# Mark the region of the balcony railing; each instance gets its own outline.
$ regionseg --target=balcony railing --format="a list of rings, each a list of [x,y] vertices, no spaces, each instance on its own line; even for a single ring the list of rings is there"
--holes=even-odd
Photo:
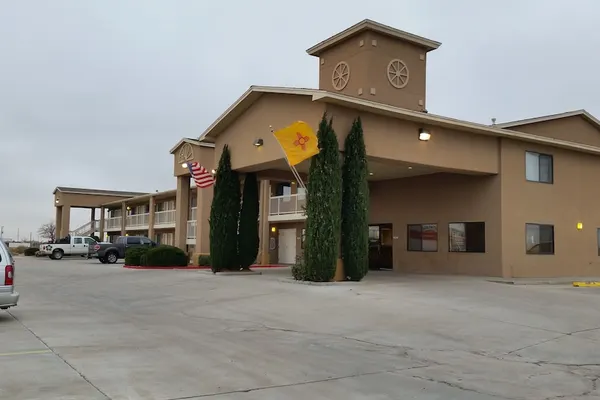
[[[132,227],[147,227],[149,222],[149,213],[145,213],[141,214],[127,215],[126,226],[127,228]]]
[[[100,230],[100,222],[99,220],[95,220],[87,223],[81,226],[70,232],[71,236],[86,236],[91,235],[95,232]]]
[[[112,217],[106,218],[105,223],[105,230],[121,230],[122,217],[120,216],[118,217]]]
[[[166,211],[161,211],[155,212],[155,216],[154,225],[155,227],[163,225],[173,225],[175,224],[176,212],[175,210],[168,210]]]
[[[270,203],[269,220],[285,220],[304,219],[305,215],[304,208],[306,204],[306,194],[291,194],[293,195],[274,196],[270,198]]]

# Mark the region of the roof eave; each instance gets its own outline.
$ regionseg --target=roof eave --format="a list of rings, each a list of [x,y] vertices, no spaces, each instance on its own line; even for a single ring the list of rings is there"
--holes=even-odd
[[[436,41],[393,28],[389,26],[367,19],[350,27],[343,31],[336,34],[306,50],[309,55],[318,57],[324,51],[340,42],[349,38],[365,30],[371,30],[392,37],[405,40],[414,44],[422,47],[427,51],[435,50],[441,46],[441,43]]]
[[[427,124],[465,131],[473,133],[481,134],[543,144],[558,147],[565,148],[577,151],[600,155],[600,147],[582,144],[541,136],[480,124],[409,110],[361,99],[356,99],[346,96],[327,92],[329,93],[314,94],[313,101],[323,101],[336,103],[367,111],[389,116],[402,117],[402,119],[420,122]]]
[[[179,147],[184,143],[189,143],[193,145],[197,145],[197,146],[214,148],[215,144],[214,143],[204,142],[197,139],[183,138],[179,141],[178,141],[176,145],[170,149],[170,154],[174,154]]]

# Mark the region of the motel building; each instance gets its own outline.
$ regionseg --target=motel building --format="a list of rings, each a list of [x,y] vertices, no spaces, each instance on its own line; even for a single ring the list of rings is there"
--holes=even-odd
[[[190,182],[190,173],[184,164],[195,160],[209,171],[215,169],[225,144],[230,146],[233,169],[241,173],[256,172],[260,180],[260,238],[259,264],[290,264],[303,252],[306,192],[296,183],[270,127],[277,130],[303,120],[316,130],[324,111],[331,117],[341,148],[354,118],[361,116],[368,158],[370,194],[369,227],[371,267],[407,273],[455,274],[504,277],[600,276],[600,184],[600,121],[582,110],[512,122],[485,125],[427,113],[426,78],[428,53],[437,49],[441,43],[366,20],[311,47],[306,53],[316,58],[319,71],[318,89],[252,86],[197,138],[183,138],[170,150],[177,184],[174,190],[157,193],[139,193],[60,187],[54,191],[57,231],[61,237],[69,233],[70,208],[101,208],[99,217],[91,213],[90,223],[71,232],[78,235],[99,232],[102,238],[120,235],[145,235],[158,242],[177,246],[197,255],[209,253],[209,216],[214,188],[196,189]],[[296,167],[306,182],[310,159]]]

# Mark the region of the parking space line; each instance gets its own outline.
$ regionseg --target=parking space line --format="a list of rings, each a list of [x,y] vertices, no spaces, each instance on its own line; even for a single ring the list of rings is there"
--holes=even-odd
[[[0,357],[9,356],[31,355],[38,354],[48,354],[52,353],[52,351],[48,349],[43,350],[23,351],[18,352],[2,353],[0,353]]]

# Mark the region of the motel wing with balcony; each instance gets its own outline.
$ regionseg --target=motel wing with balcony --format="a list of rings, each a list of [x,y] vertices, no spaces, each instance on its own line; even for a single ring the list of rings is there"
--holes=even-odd
[[[307,52],[319,62],[319,89],[308,89],[252,86],[197,139],[183,139],[171,149],[177,188],[169,192],[144,194],[101,204],[109,212],[101,224],[109,234],[165,234],[163,243],[170,243],[195,253],[209,253],[209,218],[213,187],[199,190],[190,185],[189,170],[181,165],[193,160],[210,170],[216,166],[224,145],[231,148],[232,167],[241,173],[254,172],[260,177],[260,263],[292,263],[302,253],[305,221],[304,206],[307,195],[295,180],[270,129],[281,129],[300,119],[316,129],[324,112],[331,117],[341,148],[354,118],[361,116],[368,159],[370,195],[370,263],[372,268],[388,268],[404,272],[459,274],[512,277],[547,276],[592,276],[600,274],[600,207],[596,206],[600,193],[597,177],[600,173],[600,122],[584,110],[489,126],[430,114],[426,107],[426,65],[429,53],[439,47],[440,43],[366,20],[312,47]],[[308,161],[297,165],[301,178],[307,181]]]

